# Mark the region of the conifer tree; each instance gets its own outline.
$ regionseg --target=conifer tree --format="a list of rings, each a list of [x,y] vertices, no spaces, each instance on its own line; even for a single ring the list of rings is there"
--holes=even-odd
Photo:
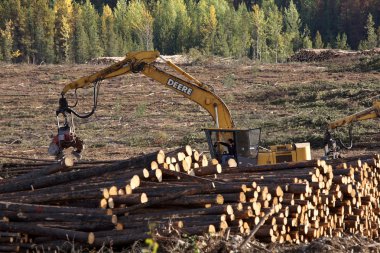
[[[5,62],[10,62],[12,58],[13,34],[12,35],[13,29],[13,23],[10,19],[9,21],[7,21],[5,25],[5,29],[3,30],[0,29],[0,60],[7,61]]]
[[[74,28],[72,40],[72,54],[73,52],[72,58],[74,62],[79,63],[85,63],[88,59],[89,61],[90,49],[90,43],[88,35],[85,31],[83,19],[83,15],[82,10],[79,4],[75,4],[74,7],[74,21],[73,19]]]
[[[347,36],[344,32],[343,34],[338,33],[337,37],[336,35],[335,48],[346,50],[350,48],[349,47],[347,43]]]
[[[176,18],[174,30],[175,30],[174,39],[176,41],[175,45],[175,49],[174,49],[176,53],[181,53],[189,49],[190,45],[190,41],[189,39],[191,35],[190,32],[191,21],[190,17],[188,13],[187,7],[184,1],[185,0],[176,0],[177,17]]]
[[[139,0],[134,0],[136,1],[131,1],[128,7],[127,15],[131,26],[131,32],[135,34],[135,36],[138,40],[138,49],[147,50],[153,50],[153,18],[143,2]]]
[[[118,50],[118,39],[115,32],[115,23],[113,13],[111,9],[108,5],[105,5],[103,9],[103,14],[101,18],[102,24],[101,31],[102,37],[103,49],[105,53],[105,56],[115,56],[119,53]]]
[[[32,45],[32,47],[35,52],[34,59],[35,63],[42,63],[40,62],[52,63],[54,60],[54,14],[53,10],[49,6],[48,1],[44,0],[33,0],[34,4],[32,19],[34,26],[34,39]]]
[[[99,33],[99,15],[96,10],[94,6],[91,4],[90,0],[86,0],[82,7],[81,16],[82,21],[84,30],[87,35],[89,42],[88,60],[89,59],[91,59],[96,58],[102,55],[103,55]]]
[[[188,44],[190,48],[194,48],[199,49],[200,47],[201,41],[201,37],[199,32],[200,22],[200,17],[198,9],[198,5],[197,0],[186,0],[187,8],[190,21],[191,24],[189,28],[189,34],[191,34],[188,39]]]
[[[27,22],[25,13],[27,9],[21,5],[21,0],[4,0],[1,5],[3,8],[2,12],[0,16],[0,22],[5,22],[1,25],[5,30],[5,25],[7,21],[12,20],[14,28],[13,31],[13,51],[19,54],[13,58],[18,62],[27,60],[27,48],[31,43],[30,38],[26,36],[26,32]]]
[[[302,40],[302,48],[309,49],[311,49],[313,46],[310,34],[310,31],[307,25],[306,25],[301,36]]]
[[[131,26],[130,17],[129,16],[130,14],[128,10],[128,5],[127,1],[118,1],[115,10],[114,8],[115,26],[115,31],[116,35],[120,40],[119,46],[119,50],[124,53],[129,51],[136,50],[140,48],[138,44],[138,38],[133,38],[133,34]]]
[[[55,53],[57,62],[68,62],[70,58],[70,49],[71,51],[70,45],[73,29],[72,21],[73,15],[73,11],[72,0],[56,0],[54,7],[55,15],[54,41],[55,45]]]
[[[167,0],[163,1],[158,1],[156,7],[156,12],[154,18],[154,44],[156,48],[160,51],[165,54],[172,54],[179,51],[187,41],[188,32],[187,32],[189,21],[187,13],[186,6],[183,0]],[[177,25],[179,24],[185,25],[182,28]]]
[[[367,22],[365,28],[367,32],[367,35],[365,40],[362,40],[359,44],[359,50],[362,50],[371,49],[377,46],[377,36],[375,30],[375,24],[373,20],[372,14],[368,14]]]
[[[319,48],[324,48],[324,46],[323,42],[322,37],[319,31],[317,31],[314,39],[314,48],[321,49]]]
[[[253,6],[252,17],[253,26],[252,33],[252,38],[253,54],[254,58],[261,60],[262,58],[262,52],[266,51],[265,22],[265,17],[264,12],[260,9],[259,5],[255,5]]]
[[[230,27],[227,26],[231,33],[229,39],[228,37],[228,42],[230,47],[231,55],[238,58],[246,56],[249,54],[250,45],[251,41],[251,35],[250,35],[252,28],[251,23],[246,21],[250,19],[248,11],[243,3],[242,3],[235,12],[233,8],[229,8],[232,13],[232,19],[229,23]]]
[[[285,36],[287,41],[289,42],[288,47],[288,53],[291,54],[295,51],[299,49],[301,47],[300,34],[301,21],[296,7],[292,0],[291,0],[289,4],[289,7],[284,9],[284,20]]]
[[[265,60],[278,62],[279,56],[284,54],[284,40],[282,32],[283,26],[283,18],[277,7],[272,0],[269,0],[266,6],[267,14],[265,26],[266,38],[266,42],[268,51],[266,51]]]
[[[208,54],[213,53],[215,45],[214,44],[218,22],[216,15],[215,7],[212,5],[208,6],[206,2],[207,1],[202,1],[199,3],[200,17],[200,24],[199,31],[201,38],[201,47],[207,55]]]

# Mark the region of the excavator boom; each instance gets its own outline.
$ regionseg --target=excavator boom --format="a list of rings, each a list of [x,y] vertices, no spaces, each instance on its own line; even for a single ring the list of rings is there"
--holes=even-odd
[[[135,73],[141,73],[157,81],[161,84],[171,89],[189,99],[195,102],[208,111],[214,120],[218,128],[233,128],[234,124],[229,110],[226,105],[216,94],[212,92],[209,86],[203,84],[184,71],[176,65],[168,61],[165,62],[177,72],[194,82],[189,82],[161,70],[154,66],[152,63],[160,56],[158,51],[143,51],[141,52],[132,52],[127,54],[125,59],[93,74],[79,79],[66,85],[62,90],[61,95],[64,96],[68,91],[81,88],[85,88],[96,82],[126,74]]]
[[[333,129],[335,129],[339,127],[348,125],[354,122],[367,120],[376,118],[380,117],[380,100],[374,102],[372,107],[368,108],[356,113],[337,120],[331,123],[329,123],[328,128],[332,130]]]
[[[339,151],[342,147],[348,149],[352,147],[352,143],[351,128],[350,131],[350,145],[346,145],[338,138],[339,143],[332,137],[331,130],[344,126],[351,125],[352,123],[371,119],[380,118],[380,100],[374,102],[372,107],[365,109],[361,111],[348,116],[342,118],[328,124],[327,129],[325,133],[325,145],[324,149],[325,153],[325,158],[330,158],[328,157],[337,158],[341,155]]]

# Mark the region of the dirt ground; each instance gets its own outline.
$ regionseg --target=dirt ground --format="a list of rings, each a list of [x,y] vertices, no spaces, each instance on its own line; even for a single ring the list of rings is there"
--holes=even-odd
[[[313,157],[317,158],[322,154],[320,142],[324,131],[319,121],[330,117],[334,118],[353,112],[370,105],[370,101],[377,97],[380,86],[380,72],[359,72],[334,70],[335,63],[306,63],[260,64],[247,60],[236,61],[232,60],[209,59],[198,63],[180,65],[189,73],[205,83],[213,86],[216,93],[225,101],[232,113],[236,126],[243,128],[262,128],[262,145],[295,141],[311,141],[313,149]],[[120,159],[161,149],[168,149],[186,144],[190,144],[201,150],[206,150],[206,146],[202,128],[213,126],[212,118],[199,106],[150,79],[140,74],[131,74],[104,81],[101,86],[97,111],[92,117],[83,120],[75,119],[77,133],[87,145],[82,157],[89,160],[112,159]],[[55,112],[57,108],[61,90],[66,83],[99,70],[108,65],[16,65],[1,63],[0,71],[0,155],[14,156],[41,159],[52,159],[46,154],[51,136],[57,132]],[[364,125],[371,142],[375,142],[375,148],[368,150],[362,147],[353,153],[375,152],[379,151],[378,143],[379,121],[375,120]],[[91,110],[92,102],[92,89],[78,91],[79,97],[78,112],[87,112]],[[168,70],[164,64],[158,62],[157,67]],[[334,93],[335,97],[327,100],[329,93]],[[69,98],[71,103],[76,102],[71,94]],[[340,104],[335,108],[334,102],[339,100]],[[312,92],[315,96],[308,97]]]

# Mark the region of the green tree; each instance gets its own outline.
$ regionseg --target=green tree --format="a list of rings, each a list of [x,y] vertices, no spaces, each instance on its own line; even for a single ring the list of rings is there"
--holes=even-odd
[[[42,63],[40,62],[52,63],[54,60],[54,14],[53,10],[49,7],[49,3],[45,0],[32,0],[34,5],[31,23],[33,23],[34,29],[32,48],[34,52],[32,61],[35,63]]]
[[[115,56],[119,53],[118,50],[118,40],[117,36],[115,32],[115,21],[113,13],[111,9],[108,5],[105,5],[103,9],[103,14],[101,18],[101,30],[103,49],[105,53],[106,56]]]
[[[187,12],[186,6],[183,0],[167,0],[165,1],[158,1],[156,7],[156,12],[154,16],[154,44],[156,48],[160,51],[165,54],[172,54],[180,51],[182,48],[187,47],[186,44],[188,40],[189,33],[188,32],[190,21]],[[197,4],[200,5],[201,3]]]
[[[7,29],[7,25],[9,31],[9,21],[13,22],[12,23],[12,42],[12,46],[15,50],[20,49],[19,53],[22,53],[21,48],[22,50],[22,37],[23,27],[21,27],[21,23],[24,25],[22,14],[21,9],[21,4],[20,0],[4,0],[0,2],[0,28],[4,34]],[[5,44],[4,37],[1,42]],[[0,53],[1,55],[3,52]],[[8,42],[5,43],[8,44]]]
[[[72,58],[74,62],[79,63],[85,63],[90,57],[90,50],[89,45],[90,47],[90,41],[88,35],[85,30],[84,26],[82,9],[80,5],[75,3],[74,8],[74,18],[73,20],[74,28],[72,40]]]
[[[230,8],[230,14],[231,19],[226,26],[229,31],[229,35],[227,39],[230,49],[231,55],[238,58],[248,56],[251,44],[251,33],[252,27],[249,21],[250,19],[249,14],[245,6],[246,5],[241,4],[236,12],[233,8]]]
[[[365,28],[367,32],[367,34],[366,39],[361,41],[359,44],[359,50],[362,50],[371,49],[377,46],[377,36],[375,30],[375,24],[373,20],[373,16],[370,14],[369,13],[367,20],[367,22]]]
[[[96,10],[94,6],[91,4],[90,0],[86,0],[81,9],[82,9],[81,14],[81,18],[85,32],[87,35],[90,45],[88,53],[88,59],[91,59],[96,58],[102,55],[103,54],[103,50],[101,46],[101,44],[99,32],[99,19],[100,21],[99,15]]]
[[[72,35],[73,29],[72,21],[73,17],[73,13],[72,0],[56,0],[54,7],[55,15],[54,41],[55,45],[55,53],[57,62],[68,62],[70,58],[70,43]]]
[[[128,5],[127,1],[118,1],[115,10],[114,8],[115,26],[115,31],[117,35],[120,40],[119,49],[123,54],[129,51],[136,50],[140,48],[141,48],[138,44],[138,39],[134,38],[133,39],[133,34],[130,19],[130,14],[128,10]]]
[[[265,56],[265,60],[278,62],[280,55],[284,55],[284,45],[285,47],[284,38],[282,33],[283,25],[283,18],[281,13],[275,4],[269,4],[273,0],[269,0],[266,6],[267,13],[265,26],[266,38],[267,50]]]
[[[266,43],[265,22],[265,17],[264,12],[260,9],[259,5],[253,5],[252,18],[253,27],[252,32],[252,39],[253,57],[257,59],[261,60],[262,54],[266,47]]]
[[[350,49],[348,44],[347,41],[347,36],[344,32],[343,34],[338,33],[337,37],[336,35],[335,47],[336,48],[345,50]]]
[[[289,54],[293,54],[292,53],[300,48],[302,43],[301,44],[300,35],[301,21],[296,7],[292,0],[291,0],[288,8],[285,8],[284,13],[284,21],[285,35],[286,39],[289,43],[288,44],[288,48],[287,50]]]
[[[314,39],[314,48],[321,49],[319,48],[324,48],[324,46],[323,42],[322,37],[319,31],[317,31]]]
[[[303,32],[301,36],[302,40],[302,48],[311,49],[313,45],[312,44],[311,36],[310,35],[310,31],[307,25],[306,25]]]
[[[149,50],[153,50],[153,18],[143,2],[138,0],[136,0],[129,3],[127,14],[129,18],[131,28],[131,32],[135,34],[135,36],[138,40],[139,49]]]
[[[200,18],[200,27],[199,31],[201,35],[201,47],[207,54],[212,53],[214,52],[215,44],[214,45],[218,21],[216,15],[216,11],[214,5],[208,6],[206,2],[207,1],[202,1],[198,4],[202,14]]]
[[[10,19],[5,25],[5,29],[3,30],[0,29],[0,59],[7,62],[10,62],[12,58],[13,31],[14,27],[13,28],[13,23]]]

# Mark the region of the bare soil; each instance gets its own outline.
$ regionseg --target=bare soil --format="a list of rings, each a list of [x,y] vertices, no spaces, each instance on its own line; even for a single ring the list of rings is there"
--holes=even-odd
[[[191,64],[182,64],[181,67],[201,81],[214,87],[216,94],[223,98],[231,111],[236,125],[242,128],[262,128],[262,146],[295,141],[310,141],[313,148],[313,157],[317,158],[322,154],[321,143],[324,131],[323,124],[328,121],[328,117],[335,119],[371,105],[371,101],[379,95],[380,83],[380,72],[354,72],[343,68],[355,63],[351,61],[310,63],[260,64],[247,60],[213,59]],[[131,74],[104,81],[101,86],[98,108],[94,116],[84,120],[75,119],[77,134],[87,143],[83,157],[91,160],[110,159],[121,159],[143,153],[190,144],[201,150],[207,149],[202,128],[213,126],[212,118],[199,106],[150,79],[140,74]],[[0,155],[20,156],[29,158],[48,159],[47,149],[51,136],[57,132],[55,114],[61,90],[66,83],[104,68],[109,65],[45,65],[7,64],[1,63],[0,71]],[[361,126],[356,137],[358,141],[375,143],[375,148],[369,150],[362,146],[353,153],[378,152],[380,148],[376,146],[380,139],[378,135],[380,123],[377,119]],[[79,103],[76,109],[80,112],[87,112],[91,110],[92,102],[92,89],[79,90]],[[164,64],[158,62],[157,67],[167,70]],[[69,96],[71,103],[75,102],[73,96]]]

